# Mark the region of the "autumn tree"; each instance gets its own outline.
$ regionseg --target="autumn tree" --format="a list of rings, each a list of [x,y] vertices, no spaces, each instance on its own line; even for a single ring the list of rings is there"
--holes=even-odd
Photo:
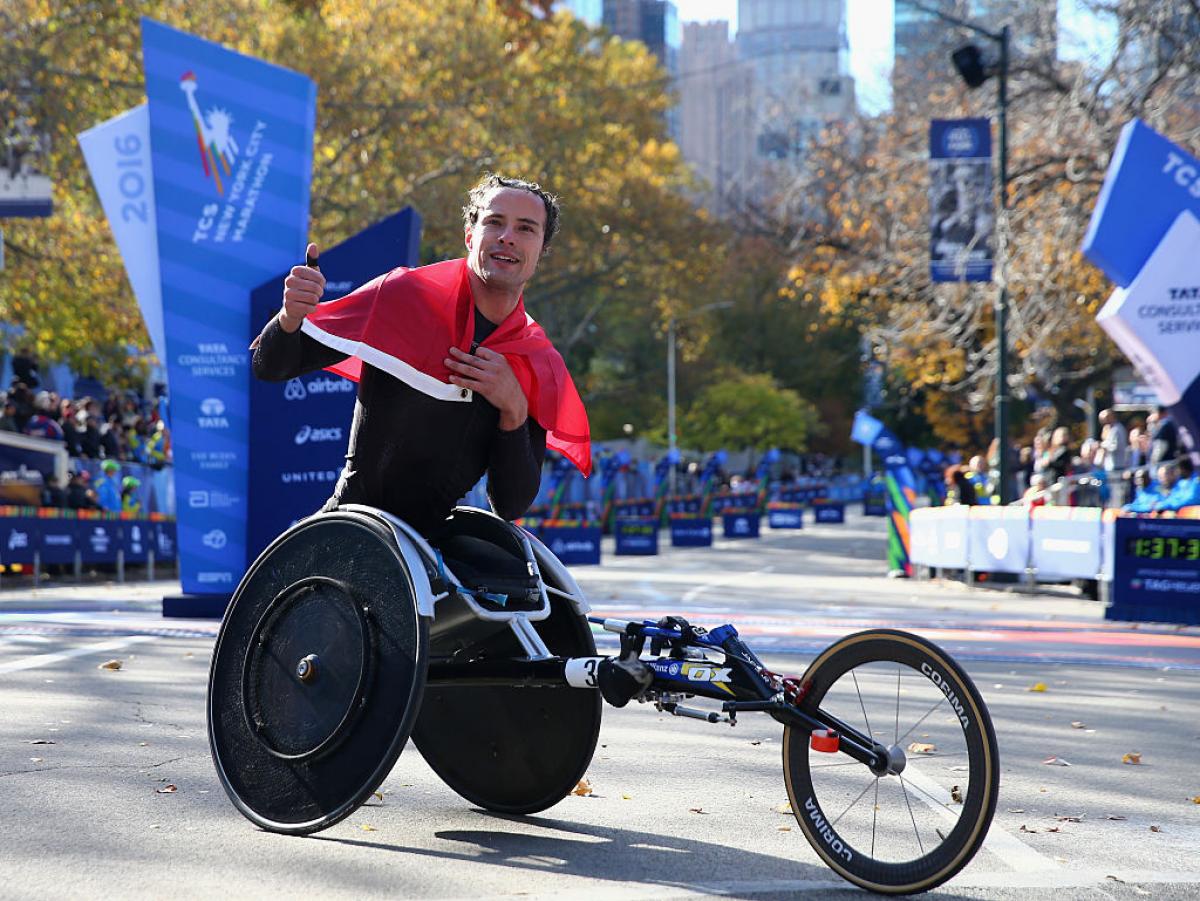
[[[0,298],[0,319],[25,326],[41,354],[114,379],[125,369],[124,344],[148,345],[111,238],[75,142],[75,134],[143,100],[138,16],[142,14],[312,76],[319,87],[312,195],[312,236],[328,247],[408,204],[419,209],[425,224],[421,256],[426,262],[463,254],[462,205],[466,190],[487,170],[533,178],[561,195],[566,227],[528,290],[527,305],[565,354],[598,422],[597,436],[626,416],[631,403],[648,419],[662,416],[661,392],[646,391],[646,368],[661,366],[661,325],[669,316],[705,301],[725,245],[720,228],[692,207],[685,194],[693,178],[666,134],[664,114],[672,102],[656,59],[640,44],[607,38],[564,13],[546,16],[546,4],[466,0],[266,4],[255,0],[131,3],[103,0],[68,9],[42,0],[11,0],[0,13],[6,51],[0,62],[0,110],[13,106],[12,84],[30,83],[34,118],[55,137],[50,169],[56,184],[56,215],[48,220],[23,220],[4,229],[9,261]]]

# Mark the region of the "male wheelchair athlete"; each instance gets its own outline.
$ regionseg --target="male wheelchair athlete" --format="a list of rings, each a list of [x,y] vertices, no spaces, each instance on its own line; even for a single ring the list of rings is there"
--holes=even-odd
[[[845,879],[877,893],[904,894],[933,889],[963,868],[982,844],[996,806],[999,778],[997,743],[986,706],[970,679],[948,655],[921,637],[887,629],[861,632],[836,641],[796,679],[769,671],[728,624],[707,631],[676,617],[639,623],[589,618],[587,601],[568,571],[540,541],[488,512],[458,507],[441,532],[427,539],[396,518],[371,507],[350,505],[300,521],[271,544],[248,570],[229,605],[214,651],[208,694],[209,741],[219,778],[237,809],[264,830],[308,834],[336,824],[363,804],[387,776],[409,738],[439,777],[473,805],[510,815],[543,811],[571,793],[590,763],[600,729],[602,696],[618,707],[635,698],[671,715],[735,724],[740,713],[764,712],[782,724],[785,790],[798,826],[822,860]],[[620,635],[620,655],[598,657],[590,624]],[[691,697],[715,700],[716,707],[686,706]]]

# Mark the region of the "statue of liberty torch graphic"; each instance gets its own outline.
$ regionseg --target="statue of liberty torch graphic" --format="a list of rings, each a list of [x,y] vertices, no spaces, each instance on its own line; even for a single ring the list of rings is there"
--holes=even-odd
[[[197,84],[194,72],[188,71],[181,77],[180,88],[185,93],[196,131],[203,167],[206,175],[213,178],[219,195],[223,195],[222,168],[227,178],[231,173],[231,163],[236,160],[238,146],[230,130],[232,119],[228,112],[219,108],[211,108],[205,117],[195,99]]]

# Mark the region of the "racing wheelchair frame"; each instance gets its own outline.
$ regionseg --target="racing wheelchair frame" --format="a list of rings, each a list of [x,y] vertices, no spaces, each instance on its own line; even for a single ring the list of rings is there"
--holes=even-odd
[[[302,520],[277,539],[248,570],[230,604],[214,650],[207,701],[210,744],[220,781],[237,809],[263,829],[301,835],[329,827],[355,811],[386,778],[409,737],[439,777],[472,804],[512,815],[544,810],[568,795],[589,766],[601,726],[601,693],[619,706],[633,698],[675,716],[734,725],[739,714],[764,712],[783,725],[783,780],[796,823],[823,862],[850,882],[879,893],[904,894],[932,889],[960,871],[982,845],[995,810],[999,781],[997,742],[986,706],[967,674],[944,652],[920,636],[880,628],[845,636],[818,655],[800,678],[770,671],[729,624],[707,631],[676,617],[638,623],[590,617],[585,597],[567,570],[537,539],[485,511],[458,508],[442,538],[428,541],[397,518],[370,507],[349,506]],[[642,675],[637,691],[617,697],[605,679],[617,665]],[[592,626],[619,636],[619,656],[597,655]],[[464,549],[483,554],[483,576],[465,580],[456,574],[481,568]],[[692,698],[717,702],[699,708]]]

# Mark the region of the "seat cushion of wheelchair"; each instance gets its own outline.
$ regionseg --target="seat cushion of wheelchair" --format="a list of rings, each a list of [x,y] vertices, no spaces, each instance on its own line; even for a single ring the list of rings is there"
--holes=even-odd
[[[600,728],[602,700],[598,692],[567,687],[549,688],[439,684],[428,687],[412,737],[418,749],[443,781],[468,801],[484,808],[511,814],[533,813],[557,803],[575,787],[591,760]],[[551,653],[563,656],[593,656],[596,648],[588,622],[576,612],[570,601],[551,593],[551,616],[533,624]],[[480,656],[522,657],[524,653],[510,631],[504,630],[473,651]]]
[[[424,685],[428,637],[426,622],[420,617],[404,563],[387,528],[355,514],[329,513],[306,520],[282,535],[252,566],[235,593],[219,635],[210,677],[209,698],[210,741],[221,780],[236,805],[256,823],[283,831],[309,831],[335,822],[361,804],[387,775],[403,747],[414,723]]]
[[[515,609],[519,604],[540,606],[539,581],[528,572],[525,557],[516,555],[510,549],[483,538],[465,534],[454,534],[441,539],[438,546],[448,568],[466,587],[490,594],[504,595],[507,599],[506,609]]]

